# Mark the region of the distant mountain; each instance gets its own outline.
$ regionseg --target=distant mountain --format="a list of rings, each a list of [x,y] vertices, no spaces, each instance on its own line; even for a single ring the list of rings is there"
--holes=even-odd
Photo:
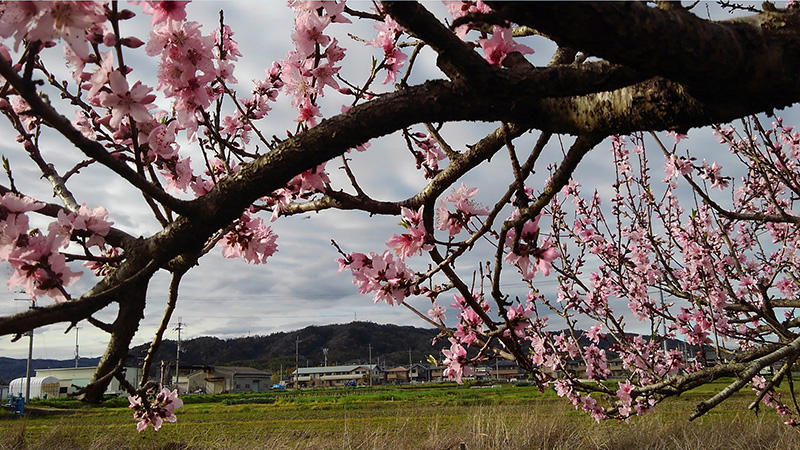
[[[180,363],[183,367],[191,365],[243,365],[275,372],[295,366],[295,351],[300,367],[324,365],[324,348],[328,349],[327,361],[329,365],[358,364],[369,362],[371,349],[372,362],[391,366],[403,364],[407,365],[410,357],[413,362],[424,361],[429,354],[438,355],[446,340],[438,342],[436,346],[431,345],[433,338],[438,334],[438,330],[388,324],[378,324],[370,322],[352,322],[347,324],[318,326],[310,326],[297,331],[280,332],[264,336],[253,336],[229,339],[221,339],[214,337],[200,337],[182,342]],[[177,341],[163,341],[154,360],[174,364],[177,350]],[[149,346],[143,345],[132,349],[130,354],[141,359],[146,355]]]
[[[282,369],[284,373],[295,366],[295,351],[300,367],[323,366],[325,358],[323,349],[328,348],[327,365],[363,364],[370,362],[370,346],[372,363],[379,363],[387,367],[409,364],[409,357],[413,363],[425,361],[427,355],[432,355],[441,360],[441,349],[450,344],[446,339],[431,343],[439,330],[368,322],[352,322],[347,324],[306,327],[300,330],[276,333],[264,336],[253,336],[229,339],[203,337],[182,341],[180,367],[215,365],[238,365],[256,368],[276,373]],[[0,357],[0,383],[7,383],[12,379],[24,376],[26,360]],[[164,340],[155,356],[151,376],[155,376],[160,369],[160,361],[174,367],[177,350],[177,341]],[[75,360],[34,360],[33,368],[73,367]],[[131,348],[128,365],[140,366],[148,350],[148,344]],[[81,358],[80,366],[96,365],[100,358]],[[687,345],[678,340],[668,340],[668,349],[682,348]],[[590,343],[578,329],[579,340],[582,347]],[[611,342],[602,339],[598,346],[608,350]],[[689,352],[697,352],[698,348],[689,345]]]
[[[0,384],[8,384],[11,380],[25,376],[27,361],[26,359],[16,359],[0,357]],[[75,363],[74,359],[65,360],[45,359],[34,359],[32,362],[31,376],[35,376],[35,369],[57,368],[74,367]],[[96,366],[101,358],[79,358],[79,366],[83,367],[90,366]]]
[[[325,357],[323,347],[328,349],[327,361],[329,365],[360,364],[369,362],[371,349],[372,362],[392,366],[403,364],[407,365],[410,357],[413,362],[423,362],[428,354],[438,355],[448,340],[438,342],[436,346],[430,345],[439,330],[368,322],[352,322],[340,325],[310,326],[297,331],[280,332],[264,336],[253,336],[229,339],[203,337],[182,341],[180,367],[211,365],[242,365],[275,372],[295,367],[295,350],[300,367],[323,365]],[[26,359],[0,358],[0,383],[7,383],[11,380],[25,375]],[[160,369],[160,362],[174,366],[177,350],[177,341],[164,340],[156,354],[151,375],[155,376]],[[33,368],[74,367],[74,360],[33,360]],[[141,345],[131,349],[128,365],[141,366],[150,345]],[[96,365],[100,358],[81,358],[80,366]]]

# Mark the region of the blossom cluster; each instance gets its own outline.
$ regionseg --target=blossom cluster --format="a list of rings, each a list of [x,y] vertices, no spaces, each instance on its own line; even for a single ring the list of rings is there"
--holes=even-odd
[[[482,37],[477,40],[477,44],[482,50],[484,54],[484,58],[492,65],[501,66],[506,57],[509,53],[516,52],[523,55],[535,53],[533,49],[525,45],[517,43],[514,39],[510,24],[504,24],[502,25],[492,25],[491,37]],[[469,14],[487,14],[491,12],[491,8],[482,1],[444,1],[453,19],[457,19],[465,16]],[[464,24],[456,28],[456,34],[464,40],[468,32],[473,26],[469,24]]]
[[[393,250],[398,257],[402,259],[412,256],[431,249],[432,245],[427,243],[428,234],[422,221],[424,206],[422,206],[416,212],[404,207],[401,208],[402,225],[407,229],[408,233],[404,233],[399,235],[395,234],[386,244],[389,248]]]
[[[13,193],[6,193],[0,199],[0,228],[3,238],[0,242],[0,260],[9,262],[12,272],[7,282],[8,288],[21,287],[33,299],[39,296],[48,296],[59,302],[70,299],[66,289],[80,278],[81,274],[70,269],[61,250],[66,248],[74,234],[79,234],[85,237],[83,244],[87,251],[91,247],[106,248],[103,238],[109,231],[112,223],[108,221],[106,210],[102,207],[91,210],[84,203],[76,212],[68,213],[63,210],[59,211],[57,220],[50,224],[46,234],[38,229],[31,229],[27,213],[41,209],[45,206],[28,197],[19,196]]]
[[[460,233],[463,229],[468,228],[472,219],[478,216],[483,216],[488,214],[488,208],[481,206],[472,199],[478,193],[478,188],[468,188],[463,182],[460,187],[452,193],[443,199],[440,199],[437,211],[436,228],[443,231],[447,231],[451,237],[455,236]],[[451,212],[448,208],[447,203],[452,204],[456,211]]]
[[[414,273],[405,264],[402,258],[395,259],[389,250],[380,255],[373,252],[366,254],[353,252],[348,254],[343,258],[337,259],[340,273],[345,268],[350,269],[353,276],[353,283],[357,285],[361,294],[373,293],[374,302],[384,301],[390,305],[397,305],[402,303],[406,297],[410,296],[413,290],[412,282]]]
[[[183,406],[183,402],[178,396],[177,389],[170,391],[163,387],[159,392],[154,389],[148,389],[144,396],[138,395],[129,396],[129,408],[134,411],[133,416],[137,422],[137,431],[141,432],[151,425],[155,431],[159,431],[164,422],[176,422],[177,418],[175,414],[175,410]]]
[[[245,261],[253,264],[266,263],[267,258],[277,252],[276,236],[270,227],[265,226],[261,218],[254,217],[246,213],[231,226],[231,230],[218,242],[222,249],[222,256],[226,258],[235,258],[240,257]]]
[[[317,118],[322,116],[316,98],[324,96],[326,86],[338,90],[340,86],[334,77],[341,70],[340,62],[345,58],[345,50],[338,45],[338,40],[325,34],[325,30],[331,23],[351,23],[343,14],[345,2],[335,2],[305,1],[297,0],[289,3],[296,14],[295,30],[291,37],[295,47],[280,63],[280,74],[284,90],[292,99],[291,105],[299,111],[296,121],[310,127],[316,126]]]
[[[507,233],[504,245],[509,250],[504,260],[516,266],[522,275],[522,279],[528,281],[532,280],[538,271],[548,277],[552,268],[552,264],[558,255],[558,251],[553,245],[551,239],[545,239],[539,242],[539,222],[541,214],[532,220],[525,221],[520,227],[519,236],[516,229],[512,229]],[[516,210],[510,220],[517,220],[520,211]]]

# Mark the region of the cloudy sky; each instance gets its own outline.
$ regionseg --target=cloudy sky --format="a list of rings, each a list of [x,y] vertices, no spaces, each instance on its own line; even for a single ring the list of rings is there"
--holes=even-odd
[[[372,303],[371,296],[360,296],[348,273],[337,273],[336,252],[329,242],[333,239],[347,251],[383,252],[387,238],[400,231],[396,218],[372,217],[356,212],[329,211],[281,219],[271,225],[279,238],[279,252],[264,265],[252,266],[241,261],[223,259],[218,250],[200,260],[200,265],[185,276],[170,331],[180,318],[184,324],[182,339],[208,335],[228,338],[292,330],[315,324],[345,323],[355,320],[422,326],[426,325],[405,308]],[[282,2],[227,2],[201,1],[188,5],[190,18],[204,24],[206,34],[218,24],[218,11],[222,8],[244,55],[235,69],[241,92],[246,93],[251,85],[250,80],[264,78],[264,70],[292,49],[291,37],[293,14]],[[370,151],[353,155],[353,166],[360,183],[374,199],[398,201],[416,193],[425,184],[401,138],[394,136],[373,141]],[[138,194],[100,166],[85,170],[69,184],[79,201],[92,207],[105,206],[114,225],[131,234],[149,236],[159,228]],[[334,26],[329,29],[349,51],[341,75],[358,83],[367,77],[371,57],[380,57],[376,51],[348,37],[347,32],[368,40],[375,36],[371,22],[345,26]],[[20,155],[21,149],[10,144],[15,133],[2,122],[0,130],[6,137],[0,145],[0,151],[11,159],[17,185],[22,191],[45,201],[53,201],[50,187],[40,179],[34,167]],[[508,183],[510,172],[503,152],[459,181],[480,188],[479,201],[491,206]],[[35,330],[34,357],[68,359],[74,356],[75,330],[65,335],[63,324]],[[149,342],[162,317],[167,291],[167,274],[157,274],[150,286],[147,311],[133,345]],[[586,188],[608,189],[612,173],[606,144],[602,144],[583,162],[577,177]],[[442,132],[457,149],[464,149],[498,125],[458,124],[447,125]],[[284,135],[286,129],[294,129],[294,114],[283,97],[261,125],[265,135]],[[78,152],[52,136],[47,136],[46,156],[62,171],[83,158]],[[80,356],[101,356],[108,337],[83,321],[79,332]],[[154,87],[156,66],[140,52],[129,52],[127,62],[135,68],[132,77]],[[12,293],[0,285],[0,314],[7,315],[25,310],[30,305],[24,294]],[[417,63],[411,83],[443,77],[435,66],[433,52],[427,51]],[[27,355],[27,339],[12,343],[9,337],[1,337],[0,356],[23,358]],[[689,145],[702,149],[716,146],[715,154],[725,154],[707,130],[691,131]],[[554,47],[541,39],[530,38],[525,43],[535,49],[534,63],[545,64]],[[546,164],[558,160],[562,150],[556,139],[548,148],[534,180],[543,181]],[[145,40],[150,18],[141,16],[126,24],[123,34],[134,34]],[[463,274],[470,272],[470,265],[491,259],[491,248],[478,247],[473,258],[459,266]],[[330,94],[323,99],[323,114],[333,115],[347,99]],[[335,184],[346,188],[345,179],[336,160],[327,165]],[[83,279],[70,292],[82,293],[96,281],[86,272]],[[506,286],[508,294],[524,296],[524,285],[511,279]],[[531,148],[537,135],[529,135],[517,142],[517,149]],[[544,293],[554,291],[555,279],[544,279],[538,284]],[[58,57],[50,68],[63,76],[68,72]],[[414,269],[425,270],[428,264],[423,257],[411,260]],[[409,303],[427,311],[426,299],[409,299]],[[101,320],[113,320],[115,310],[97,314]],[[353,2],[354,8],[369,9],[369,2]],[[444,9],[437,3],[430,7],[441,13]],[[171,331],[164,337],[174,340],[176,333]],[[194,151],[188,144],[183,150]],[[0,273],[8,274],[7,266]]]

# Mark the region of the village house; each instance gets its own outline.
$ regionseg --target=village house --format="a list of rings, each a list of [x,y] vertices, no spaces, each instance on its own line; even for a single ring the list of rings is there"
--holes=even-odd
[[[403,366],[398,366],[391,369],[387,369],[384,374],[385,381],[389,384],[405,384],[409,382],[409,369]]]
[[[430,369],[427,365],[416,363],[411,365],[408,371],[408,375],[410,383],[422,383],[431,381],[430,376]]]
[[[444,375],[445,366],[429,366],[429,373],[430,381],[435,382],[439,382],[448,381]]]
[[[271,387],[270,381],[271,374],[254,368],[233,366],[209,366],[189,374],[187,387],[189,392],[201,392],[211,394],[229,393],[260,392],[268,391]]]
[[[330,387],[350,385],[376,385],[381,383],[381,372],[378,366],[373,364],[364,364],[362,365],[351,365],[301,368],[296,369],[291,375],[287,385],[295,388],[318,387]]]

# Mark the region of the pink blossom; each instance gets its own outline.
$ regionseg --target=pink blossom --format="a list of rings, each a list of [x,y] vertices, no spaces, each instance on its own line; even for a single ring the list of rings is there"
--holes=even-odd
[[[350,253],[346,259],[337,259],[340,269],[349,268],[353,276],[353,283],[359,287],[359,292],[363,294],[374,293],[373,298],[374,302],[384,301],[390,305],[397,305],[403,303],[404,298],[410,295],[410,283],[414,274],[405,264],[402,259],[395,260],[390,252],[387,251],[380,255],[372,252],[368,255],[360,253]]]
[[[227,233],[223,239],[219,241],[219,245],[223,248],[222,253],[223,257],[228,258],[242,257],[248,263],[256,264],[265,263],[268,257],[277,252],[276,236],[270,227],[265,226],[260,218],[254,218],[247,214],[243,214],[239,220],[235,223],[232,230]]]
[[[379,33],[375,38],[367,43],[367,44],[384,50],[384,59],[380,67],[387,70],[386,78],[383,80],[383,84],[396,81],[396,76],[407,57],[400,49],[397,45],[397,39],[405,29],[390,16],[387,15],[382,22],[375,23],[374,27]]]
[[[99,102],[98,94],[105,86],[109,81],[109,76],[114,70],[114,59],[112,50],[104,53],[101,53],[102,59],[96,71],[92,73],[87,82],[81,86],[84,89],[88,88],[87,96],[90,100]]]
[[[670,155],[665,162],[665,172],[667,176],[666,181],[671,178],[676,177],[680,174],[681,175],[686,175],[692,172],[692,165],[689,159],[679,157],[675,155]]]
[[[177,390],[170,391],[163,387],[160,392],[148,391],[145,400],[137,395],[129,397],[129,408],[134,411],[133,417],[137,422],[137,431],[141,432],[149,426],[153,426],[154,430],[158,432],[164,422],[176,422],[177,418],[175,414],[175,410],[183,406],[183,402],[178,396]]]
[[[480,0],[475,1],[461,0],[452,1],[450,0],[443,0],[443,2],[447,8],[453,19],[459,18],[471,13],[482,13],[487,14],[492,11],[490,7]],[[463,40],[470,28],[469,24],[459,26],[456,30],[456,34]]]
[[[529,320],[533,315],[532,304],[524,305],[521,304],[516,306],[510,306],[506,316],[508,321],[511,325],[514,333],[521,338],[525,337],[525,328],[530,324]]]
[[[447,196],[444,200],[440,199],[439,205],[437,209],[437,229],[449,232],[450,236],[454,236],[459,233],[470,221],[472,217],[488,214],[488,208],[479,206],[472,198],[477,194],[478,188],[467,188],[463,182],[459,189],[454,191],[451,195]],[[445,202],[446,201],[453,204],[456,209],[456,213],[450,213]]]
[[[599,340],[603,337],[604,337],[602,333],[600,333],[601,329],[602,329],[600,325],[601,324],[595,324],[586,334],[586,335],[591,341],[595,343],[599,343]]]
[[[539,222],[541,215],[532,220],[526,221],[522,227],[519,240],[516,239],[516,229],[510,229],[506,236],[505,246],[509,251],[505,258],[506,262],[516,265],[525,280],[529,281],[533,279],[537,272],[541,272],[545,276],[549,276],[553,262],[558,258],[559,254],[549,238],[544,240],[541,244],[537,244],[539,233]],[[517,210],[512,214],[511,221],[518,217],[519,211]],[[516,248],[514,250],[516,240]]]
[[[310,127],[316,126],[317,122],[316,117],[322,117],[319,106],[315,104],[313,104],[309,98],[305,98],[299,108],[299,115],[294,121],[304,123]]]
[[[416,212],[401,206],[401,215],[403,218],[401,225],[405,226],[409,232],[399,235],[395,234],[385,244],[390,248],[402,259],[415,255],[428,250],[432,249],[432,245],[426,243],[428,236],[422,221],[424,205],[417,210]]]
[[[36,16],[40,14],[47,6],[44,2],[24,1],[15,1],[11,2],[4,2],[0,7],[3,11],[0,15],[0,37],[6,38],[14,36],[15,40],[14,50],[17,51],[27,31],[28,27]]]
[[[689,139],[687,138],[689,137],[685,134],[679,133],[675,131],[668,131],[665,135],[673,137],[675,141],[675,145],[679,144],[681,140]]]
[[[31,41],[39,40],[44,41],[51,41],[62,38],[80,58],[87,60],[90,54],[85,32],[89,29],[102,26],[107,20],[103,7],[104,1],[56,1],[54,2],[41,2],[38,12],[26,37]]]
[[[433,320],[443,322],[446,320],[445,313],[446,308],[439,305],[434,301],[432,304],[432,308],[427,311],[427,315]]]
[[[605,350],[600,349],[593,344],[584,349],[586,364],[586,377],[593,380],[605,380],[611,373],[607,365],[607,359]]]
[[[728,186],[729,182],[729,178],[721,176],[721,171],[722,167],[715,162],[710,166],[704,161],[700,175],[704,179],[711,181],[711,187],[714,188],[715,187],[721,190]]]
[[[484,215],[488,214],[488,208],[479,206],[472,198],[477,194],[479,188],[467,188],[465,184],[462,183],[460,187],[450,195],[445,198],[449,202],[453,203],[456,209],[464,214],[477,216],[478,215]]]
[[[466,365],[468,363],[466,350],[453,338],[449,338],[451,345],[450,349],[443,349],[442,352],[445,357],[443,364],[448,367],[443,371],[444,375],[456,381],[459,385],[463,383],[463,376],[472,374],[472,369]]]
[[[166,188],[168,191],[181,192],[185,192],[190,185],[193,179],[193,172],[191,168],[191,157],[185,158],[175,158],[169,161],[161,172],[166,181]]]
[[[145,0],[141,2],[144,13],[152,15],[151,25],[155,26],[160,23],[165,22],[170,20],[178,22],[182,21],[186,19],[186,13],[185,9],[189,1],[169,0]]]
[[[330,37],[322,32],[329,25],[331,21],[330,17],[324,16],[320,16],[313,11],[299,14],[295,21],[295,31],[291,37],[301,57],[305,58],[312,55],[317,44],[324,47],[330,43]]]
[[[483,50],[485,55],[485,59],[492,65],[501,66],[503,61],[508,53],[517,52],[521,54],[532,54],[535,52],[530,47],[516,43],[513,38],[511,28],[506,27],[502,27],[495,25],[491,37],[487,39],[478,39],[479,44]]]
[[[127,81],[118,69],[109,74],[109,84],[112,92],[100,92],[100,105],[112,108],[110,125],[115,128],[118,128],[124,118],[129,115],[134,120],[144,122],[152,120],[149,110],[153,107],[152,103],[155,99],[154,95],[150,94],[151,89],[137,81],[130,89]]]
[[[177,156],[176,131],[178,125],[176,121],[172,121],[168,125],[160,124],[153,128],[148,135],[147,142],[153,157],[157,157],[165,160],[169,160]]]
[[[101,206],[91,210],[84,204],[82,204],[75,218],[73,225],[76,230],[85,230],[101,236],[106,236],[108,233],[113,222],[108,221],[108,215],[106,209]]]
[[[67,300],[65,288],[71,285],[80,278],[82,272],[74,272],[66,265],[65,256],[57,251],[67,244],[67,237],[52,232],[45,236],[40,233],[30,235],[27,239],[26,245],[16,247],[9,253],[8,260],[13,272],[6,282],[10,290],[20,285],[32,299],[44,295],[51,297],[58,303]]]
[[[634,387],[629,380],[625,380],[625,382],[619,384],[619,387],[616,393],[618,399],[619,399],[621,406],[619,409],[620,414],[622,417],[626,417],[630,415],[632,403],[633,399],[631,395]]]
[[[30,106],[21,96],[13,95],[9,97],[11,109],[18,115],[20,120],[26,129],[30,131],[34,129],[38,121],[37,117],[33,114],[32,114]]]
[[[0,214],[4,215],[8,213],[18,214],[32,211],[36,211],[46,206],[30,197],[18,195],[9,192],[4,194],[0,198]],[[0,220],[4,220],[1,216]]]

